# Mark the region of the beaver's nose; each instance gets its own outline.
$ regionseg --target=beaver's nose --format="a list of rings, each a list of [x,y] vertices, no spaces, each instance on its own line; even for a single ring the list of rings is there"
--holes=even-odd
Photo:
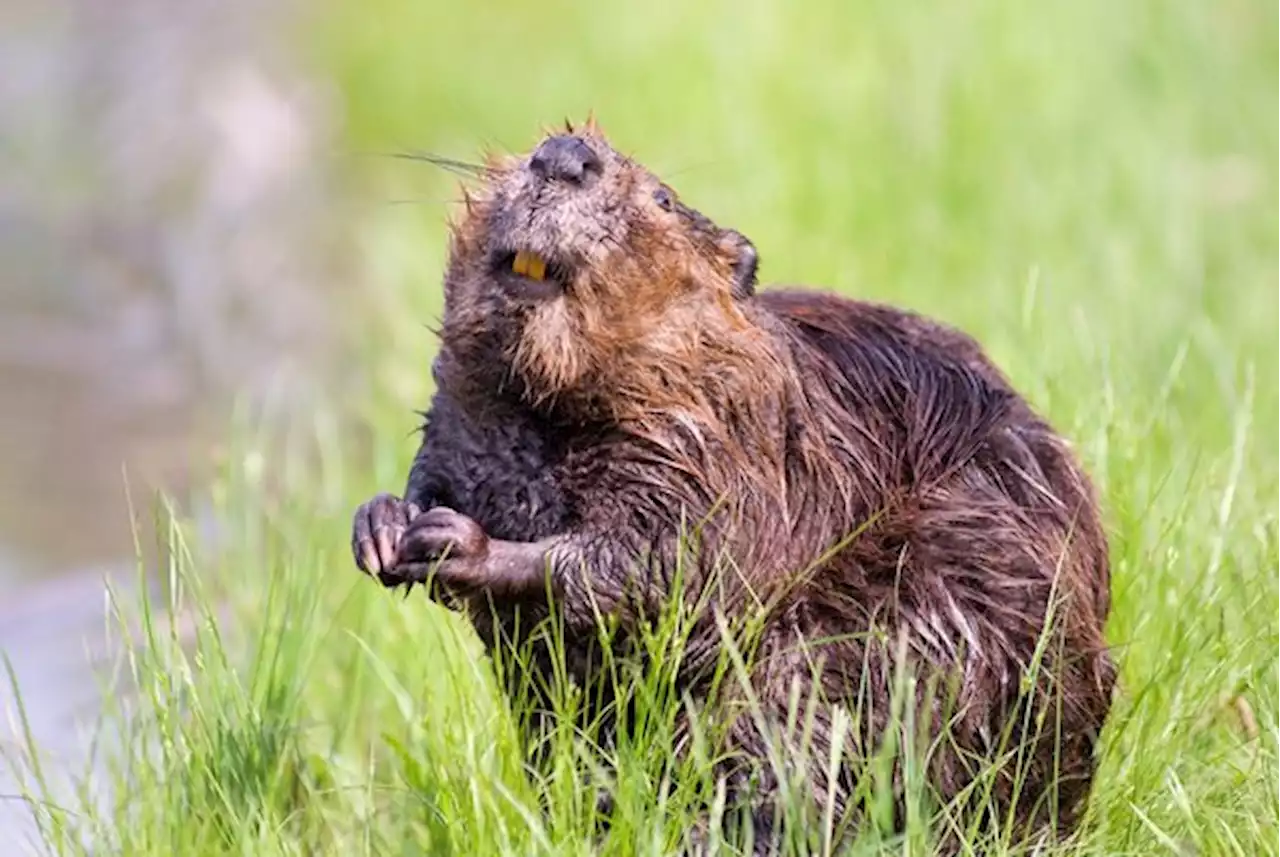
[[[589,146],[579,137],[566,135],[550,137],[540,144],[532,154],[529,166],[536,175],[544,179],[554,179],[581,185],[590,177],[599,175],[602,167],[599,159]]]

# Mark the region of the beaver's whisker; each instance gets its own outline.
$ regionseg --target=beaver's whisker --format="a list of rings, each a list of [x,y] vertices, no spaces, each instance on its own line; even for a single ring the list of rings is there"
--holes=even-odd
[[[411,205],[441,205],[448,204],[450,200],[443,198],[424,197],[420,198],[397,198],[384,200],[382,204],[390,206]]]
[[[386,156],[394,158],[428,163],[459,175],[474,177],[484,177],[491,173],[492,169],[486,165],[467,162],[427,153],[415,152],[389,152]]]

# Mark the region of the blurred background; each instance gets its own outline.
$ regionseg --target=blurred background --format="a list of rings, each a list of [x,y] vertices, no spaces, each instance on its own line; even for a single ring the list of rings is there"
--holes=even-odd
[[[57,575],[133,553],[125,506],[125,469],[142,491],[148,484],[178,487],[199,467],[209,418],[224,419],[228,394],[247,391],[257,399],[270,384],[313,385],[331,348],[332,242],[323,237],[332,197],[329,110],[322,86],[298,72],[281,38],[296,28],[286,4],[168,3],[134,0],[119,4],[6,2],[0,26],[0,129],[4,166],[0,176],[0,258],[5,259],[0,308],[0,474],[0,580],[8,592],[20,581]]]
[[[473,5],[380,0],[358,3],[229,0],[7,0],[0,9],[0,647],[10,655],[38,730],[56,743],[89,684],[77,665],[100,643],[103,574],[131,579],[136,537],[160,488],[200,516],[202,476],[217,464],[232,424],[349,424],[342,449],[357,462],[371,439],[411,455],[412,408],[424,406],[448,207],[457,180],[387,153],[423,150],[467,160],[486,148],[525,149],[545,126],[594,111],[614,141],[670,180],[695,206],[756,240],[765,281],[805,281],[926,311],[972,330],[1040,406],[1079,440],[1105,488],[1115,433],[1142,432],[1155,450],[1219,443],[1221,419],[1247,395],[1263,438],[1252,462],[1273,480],[1276,407],[1276,21],[1274,5],[1248,0],[1060,4],[839,2],[584,3],[499,1]],[[1116,411],[1144,418],[1114,425]]]
[[[166,491],[189,512],[201,514],[201,480],[216,464],[236,407],[265,416],[314,408],[317,391],[334,392],[344,335],[334,324],[337,290],[351,251],[340,235],[334,183],[336,102],[331,81],[298,65],[299,11],[288,2],[112,2],[8,0],[0,6],[0,649],[10,658],[34,734],[74,771],[84,746],[76,726],[93,718],[97,688],[88,664],[105,661],[108,630],[103,582],[126,588],[135,582],[135,540],[152,545],[156,491]],[[0,844],[14,841],[21,807],[0,763]],[[8,678],[0,682],[0,750],[11,749],[21,733]]]

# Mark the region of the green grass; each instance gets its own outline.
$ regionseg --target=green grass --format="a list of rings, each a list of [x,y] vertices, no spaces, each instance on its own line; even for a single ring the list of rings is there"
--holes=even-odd
[[[594,110],[616,143],[653,167],[710,216],[754,238],[765,282],[804,282],[908,306],[955,323],[977,336],[1018,385],[1075,443],[1102,491],[1113,550],[1114,608],[1107,634],[1116,648],[1122,690],[1107,731],[1087,828],[1062,854],[1277,854],[1277,486],[1277,19],[1274,5],[1255,1],[1101,3],[710,2],[421,4],[372,0],[319,7],[305,43],[316,68],[335,79],[347,137],[335,163],[351,192],[352,300],[363,312],[365,394],[355,408],[293,429],[287,444],[245,435],[214,490],[233,538],[227,551],[177,550],[174,599],[190,609],[226,601],[232,619],[201,621],[195,650],[179,648],[153,621],[154,645],[137,649],[131,665],[141,691],[119,703],[133,713],[114,778],[130,786],[108,809],[41,809],[51,853],[84,853],[72,831],[86,831],[104,854],[588,854],[594,832],[591,742],[563,727],[552,738],[549,769],[527,771],[516,722],[466,627],[420,597],[398,600],[359,578],[347,553],[350,511],[375,490],[400,490],[412,450],[413,409],[427,402],[447,210],[454,180],[427,167],[354,153],[418,148],[465,159],[485,145],[524,149],[542,126]],[[662,663],[634,681],[651,719],[617,750],[617,824],[606,854],[662,854],[686,826],[695,789],[715,789],[697,770],[678,787],[662,777],[663,748],[675,702],[661,696]],[[904,843],[869,828],[854,853],[924,853],[917,819]]]

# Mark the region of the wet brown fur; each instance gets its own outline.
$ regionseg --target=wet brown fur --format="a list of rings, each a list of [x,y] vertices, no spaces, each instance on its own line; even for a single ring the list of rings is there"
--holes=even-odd
[[[597,125],[572,130],[605,157],[605,170],[591,195],[531,205],[524,220],[527,157],[492,157],[454,226],[437,394],[476,420],[528,419],[548,435],[545,474],[566,509],[556,526],[522,528],[520,508],[488,513],[456,479],[444,493],[492,535],[512,524],[517,541],[544,539],[557,601],[573,644],[592,645],[599,613],[633,626],[677,597],[689,601],[709,592],[709,605],[689,645],[692,666],[721,650],[713,615],[762,611],[765,619],[751,682],[772,729],[781,729],[793,689],[815,689],[856,718],[844,752],[865,760],[887,728],[896,657],[902,653],[920,680],[912,692],[932,735],[948,734],[928,758],[929,778],[943,799],[956,798],[1008,737],[1010,752],[1023,745],[1022,771],[1001,774],[985,807],[1002,815],[1012,810],[1022,830],[1074,829],[1094,773],[1093,749],[1110,704],[1114,672],[1101,632],[1110,606],[1107,544],[1090,484],[1064,441],[1021,399],[976,343],[961,333],[913,314],[821,293],[784,289],[755,292],[736,269],[744,239],[679,204],[670,212],[654,201],[662,182],[611,148]],[[527,302],[495,296],[486,269],[498,231],[572,256],[572,278],[562,295]],[[833,736],[830,709],[820,710],[810,755],[815,800],[851,809],[852,765],[831,783],[823,772]],[[727,742],[748,761],[765,759],[769,742],[791,741],[747,716],[732,721]],[[703,520],[701,553],[676,592],[669,589],[683,520]],[[767,765],[756,771],[757,830],[767,843],[774,834],[767,810],[778,785]],[[424,446],[408,491],[428,506],[438,501],[419,486],[439,456]],[[481,636],[493,643],[493,598],[469,601]],[[952,683],[952,703],[928,700],[929,678]],[[1039,734],[1024,721],[1026,704],[1047,720]],[[742,694],[713,701],[727,719]],[[685,679],[695,692],[703,679],[693,669]],[[737,769],[725,769],[731,784],[744,782]]]

